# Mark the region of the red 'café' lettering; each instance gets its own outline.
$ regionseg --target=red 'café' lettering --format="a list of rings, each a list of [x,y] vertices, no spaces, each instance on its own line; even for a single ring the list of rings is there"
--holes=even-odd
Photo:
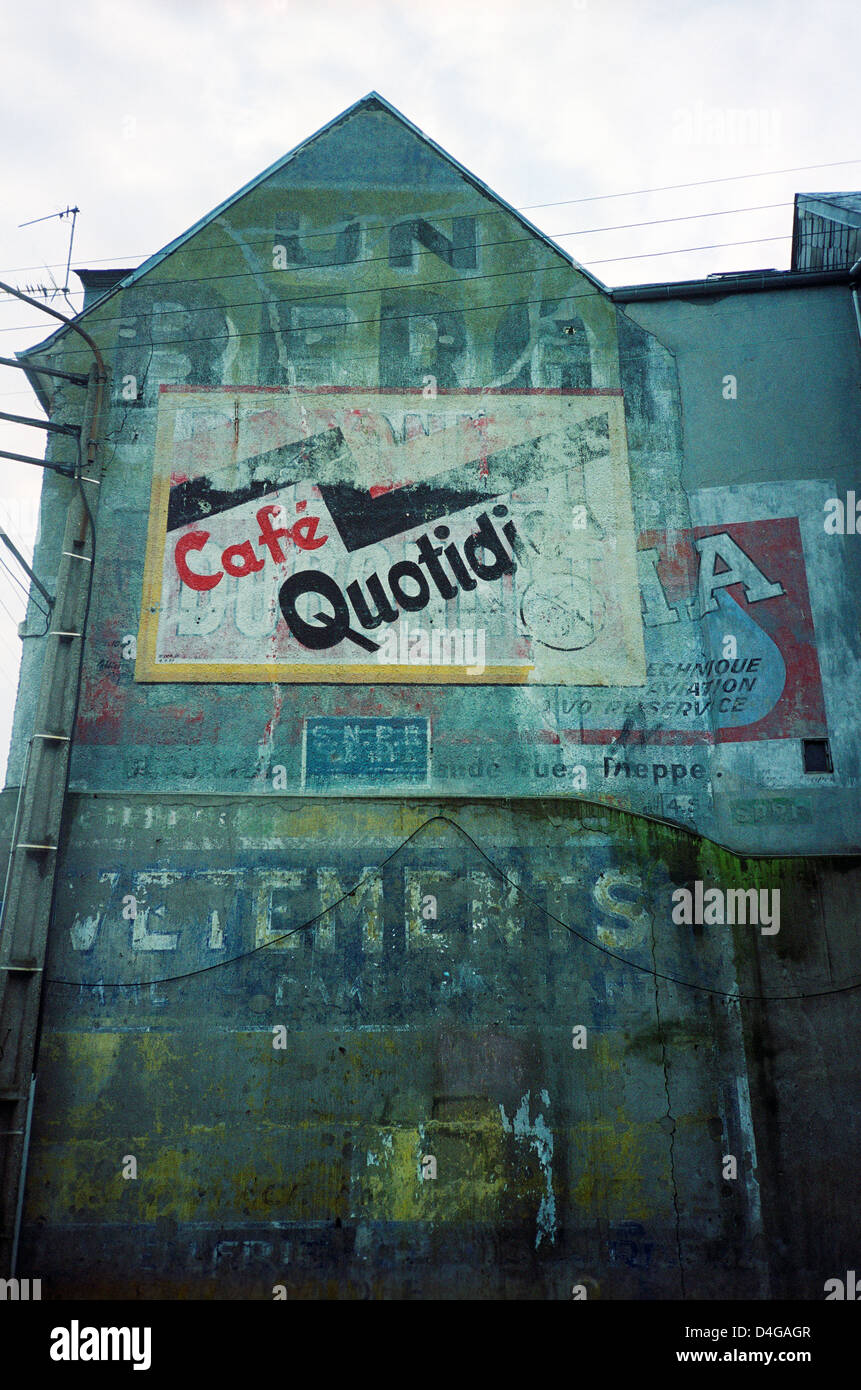
[[[194,530],[181,537],[175,548],[175,561],[181,581],[194,591],[205,592],[212,590],[221,580],[225,572],[232,577],[241,577],[260,571],[264,565],[264,560],[255,556],[250,539],[227,547],[221,554],[222,571],[212,575],[199,574],[190,568],[187,558],[189,552],[202,551],[211,536],[208,531]],[[316,550],[326,543],[328,536],[316,536],[319,517],[303,516],[290,527],[273,526],[271,518],[282,514],[282,507],[270,504],[257,511],[256,516],[260,529],[257,545],[266,546],[275,563],[284,563],[286,558],[278,540],[283,537],[292,540],[301,550]]]

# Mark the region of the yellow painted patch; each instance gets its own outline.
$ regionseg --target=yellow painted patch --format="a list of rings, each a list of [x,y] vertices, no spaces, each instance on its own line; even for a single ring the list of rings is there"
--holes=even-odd
[[[637,1125],[625,1120],[620,1113],[616,1121],[602,1118],[580,1124],[573,1128],[571,1140],[575,1152],[582,1154],[582,1177],[573,1185],[572,1199],[575,1204],[595,1215],[602,1214],[610,1221],[647,1220],[653,1215],[653,1204],[646,1189],[654,1190],[650,1175],[654,1170],[653,1156],[648,1151],[649,1145],[654,1143],[655,1125]]]

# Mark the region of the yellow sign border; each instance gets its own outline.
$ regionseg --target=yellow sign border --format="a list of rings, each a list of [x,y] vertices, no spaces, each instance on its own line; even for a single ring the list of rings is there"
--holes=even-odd
[[[157,640],[166,544],[175,407],[181,397],[212,394],[221,397],[249,394],[249,387],[221,386],[205,387],[163,386],[160,391],[141,608],[134,676],[136,683],[234,683],[414,685],[528,686],[534,665],[495,666],[480,674],[470,674],[467,666],[400,665],[323,663],[317,664],[276,663],[164,662],[157,661]],[[627,465],[627,434],[622,391],[613,388],[579,391],[534,391],[535,395],[554,394],[600,397],[617,406],[608,410],[611,445],[619,441]],[[468,391],[450,393],[474,396],[516,394],[503,391]],[[277,392],[264,387],[265,394],[302,395],[301,390],[287,388]],[[611,471],[611,484],[618,503],[619,480],[615,469]],[[327,388],[310,388],[307,395],[325,394]],[[357,388],[357,394],[376,394],[373,388]],[[599,678],[587,683],[602,685],[607,683]],[[169,399],[172,409],[162,408],[165,401]],[[630,490],[625,501],[631,507]]]

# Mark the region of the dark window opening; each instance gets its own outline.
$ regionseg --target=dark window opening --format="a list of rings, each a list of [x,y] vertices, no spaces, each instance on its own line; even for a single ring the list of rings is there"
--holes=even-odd
[[[831,757],[829,739],[806,739],[802,741],[803,765],[805,773],[831,773],[833,769]]]

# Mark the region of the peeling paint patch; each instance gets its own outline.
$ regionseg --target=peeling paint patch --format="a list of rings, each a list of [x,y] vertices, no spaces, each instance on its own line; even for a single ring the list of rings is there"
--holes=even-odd
[[[542,1113],[537,1114],[534,1120],[530,1120],[531,1091],[526,1091],[511,1122],[507,1119],[504,1107],[501,1103],[499,1107],[504,1130],[517,1138],[528,1142],[535,1151],[543,1174],[546,1190],[539,1205],[536,1218],[535,1249],[539,1248],[542,1240],[547,1239],[550,1244],[555,1244],[557,1231],[556,1202],[553,1186],[552,1167],[554,1144],[553,1134]],[[546,1089],[541,1089],[540,1098],[545,1106],[549,1106],[550,1098]]]

